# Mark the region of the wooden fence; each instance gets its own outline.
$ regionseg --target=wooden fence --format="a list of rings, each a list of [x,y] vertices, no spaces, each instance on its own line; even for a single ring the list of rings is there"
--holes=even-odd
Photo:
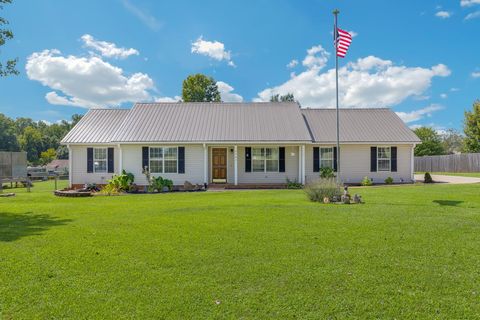
[[[471,153],[467,154],[459,154],[447,155],[433,156],[415,157],[415,161],[414,166],[416,172],[480,172],[480,153]]]

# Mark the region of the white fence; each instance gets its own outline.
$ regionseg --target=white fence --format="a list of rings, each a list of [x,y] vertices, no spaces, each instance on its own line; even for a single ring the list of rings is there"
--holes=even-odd
[[[467,154],[459,154],[447,155],[433,156],[415,157],[415,161],[414,166],[416,172],[480,172],[480,153],[471,153]]]

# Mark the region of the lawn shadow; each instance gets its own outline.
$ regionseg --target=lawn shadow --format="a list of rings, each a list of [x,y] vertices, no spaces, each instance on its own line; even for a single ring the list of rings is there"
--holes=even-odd
[[[442,206],[457,206],[462,203],[463,203],[463,201],[455,200],[433,200],[433,202],[438,204]]]
[[[14,213],[0,212],[0,241],[8,242],[15,241],[23,237],[42,234],[42,232],[46,231],[51,227],[63,225],[73,220],[69,219],[59,219],[46,214],[34,214],[31,212],[26,212],[22,214]]]

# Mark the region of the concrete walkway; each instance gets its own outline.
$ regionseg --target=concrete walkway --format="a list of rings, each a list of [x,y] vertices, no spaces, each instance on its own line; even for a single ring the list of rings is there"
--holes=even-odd
[[[457,176],[441,175],[431,175],[434,182],[441,183],[459,184],[463,184],[480,183],[480,178],[468,177]],[[423,182],[424,178],[424,175],[415,175],[415,180],[418,181]]]

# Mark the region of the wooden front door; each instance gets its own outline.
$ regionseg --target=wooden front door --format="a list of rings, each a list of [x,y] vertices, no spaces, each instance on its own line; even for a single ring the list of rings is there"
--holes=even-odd
[[[212,182],[217,183],[227,183],[227,148],[212,148]]]

